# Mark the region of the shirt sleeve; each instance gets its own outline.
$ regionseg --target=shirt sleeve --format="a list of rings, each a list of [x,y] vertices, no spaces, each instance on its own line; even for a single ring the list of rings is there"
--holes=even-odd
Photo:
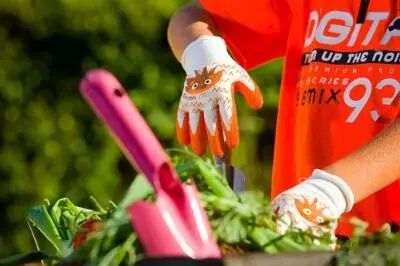
[[[216,26],[222,33],[232,55],[244,68],[250,69],[260,65],[270,60],[284,55],[286,48],[289,25],[290,25],[290,11],[285,0],[199,0],[202,7],[208,12]]]

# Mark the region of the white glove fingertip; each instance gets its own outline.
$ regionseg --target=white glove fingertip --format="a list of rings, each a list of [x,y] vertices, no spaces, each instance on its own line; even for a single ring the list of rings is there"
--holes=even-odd
[[[197,133],[200,117],[200,111],[195,109],[196,110],[191,110],[189,113],[189,123],[192,135]]]
[[[226,129],[227,130],[229,131],[231,126],[231,122],[230,124],[233,114],[233,105],[232,98],[230,97],[225,97],[222,99],[220,99],[219,104],[219,111],[222,122]]]
[[[245,70],[241,68],[241,72],[239,74],[239,78],[238,80],[246,86],[249,90],[254,91],[256,87],[256,85],[252,78],[250,76]]]
[[[210,106],[210,107],[206,109],[204,113],[205,123],[207,128],[211,135],[215,136],[217,126],[216,119],[217,112],[216,111],[216,106]]]
[[[177,117],[177,121],[180,128],[182,128],[185,117],[185,113],[180,107],[178,110]]]

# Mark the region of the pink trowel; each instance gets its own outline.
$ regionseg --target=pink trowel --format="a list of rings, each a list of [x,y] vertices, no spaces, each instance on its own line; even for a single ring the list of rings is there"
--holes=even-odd
[[[144,202],[137,202],[132,204],[129,209],[133,226],[139,237],[148,255],[155,257],[163,257],[184,256],[198,259],[205,258],[217,258],[221,256],[219,248],[212,236],[210,226],[206,215],[201,206],[198,192],[194,184],[185,185],[181,183],[167,156],[155,136],[118,81],[111,73],[101,69],[96,69],[87,73],[80,84],[81,93],[100,118],[108,127],[121,148],[134,167],[145,175],[153,187],[157,197],[155,203]]]

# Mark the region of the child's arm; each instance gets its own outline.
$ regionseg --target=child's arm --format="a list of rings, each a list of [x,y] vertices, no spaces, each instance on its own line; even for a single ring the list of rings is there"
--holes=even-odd
[[[315,170],[308,179],[302,182],[298,185],[278,195],[273,201],[273,205],[276,212],[281,218],[278,222],[278,229],[283,233],[287,231],[290,226],[301,229],[316,228],[322,228],[320,223],[329,220],[335,221],[331,229],[333,233],[335,227],[336,221],[343,213],[350,211],[354,203],[363,199],[383,188],[393,182],[400,177],[400,119],[397,119],[370,142],[360,149],[325,168],[324,171],[319,170]]]
[[[184,6],[171,18],[168,29],[168,40],[171,48],[176,58],[180,61],[184,50],[189,44],[197,38],[203,35],[217,35],[216,33],[217,31],[212,21],[206,12],[197,1],[192,1],[192,2]]]
[[[341,177],[351,188],[354,194],[356,202],[361,200],[390,184],[400,177],[400,119],[396,119],[389,127],[385,129],[370,142],[360,149],[354,152],[324,169],[325,171]]]
[[[261,108],[263,101],[262,96],[257,86],[243,68],[233,60],[228,52],[224,39],[214,35],[216,31],[210,18],[197,2],[184,6],[171,20],[168,31],[168,37],[170,45],[175,55],[182,65],[187,75],[178,109],[176,126],[178,142],[183,145],[190,145],[195,153],[199,155],[205,154],[208,145],[212,153],[218,157],[222,156],[226,146],[232,149],[239,144],[239,128],[235,100],[232,92],[239,91],[253,109]]]

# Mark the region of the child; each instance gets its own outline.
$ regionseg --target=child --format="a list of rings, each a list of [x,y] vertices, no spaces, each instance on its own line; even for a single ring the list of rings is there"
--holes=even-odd
[[[223,145],[233,148],[239,143],[239,133],[233,91],[241,92],[252,108],[259,108],[262,104],[262,98],[258,88],[245,71],[258,66],[276,57],[284,56],[285,61],[280,96],[276,133],[272,189],[273,206],[276,212],[282,219],[277,228],[285,233],[289,225],[302,229],[325,227],[321,223],[329,219],[339,219],[338,235],[351,235],[352,229],[347,218],[356,216],[368,222],[370,231],[377,230],[385,223],[400,223],[400,80],[400,22],[398,1],[360,0],[317,1],[303,0],[230,0],[203,0],[183,7],[171,20],[168,32],[169,42],[176,57],[180,60],[187,75],[177,117],[177,135],[181,144],[190,144],[196,153],[204,154],[208,141],[211,151],[218,156],[222,155]]]

